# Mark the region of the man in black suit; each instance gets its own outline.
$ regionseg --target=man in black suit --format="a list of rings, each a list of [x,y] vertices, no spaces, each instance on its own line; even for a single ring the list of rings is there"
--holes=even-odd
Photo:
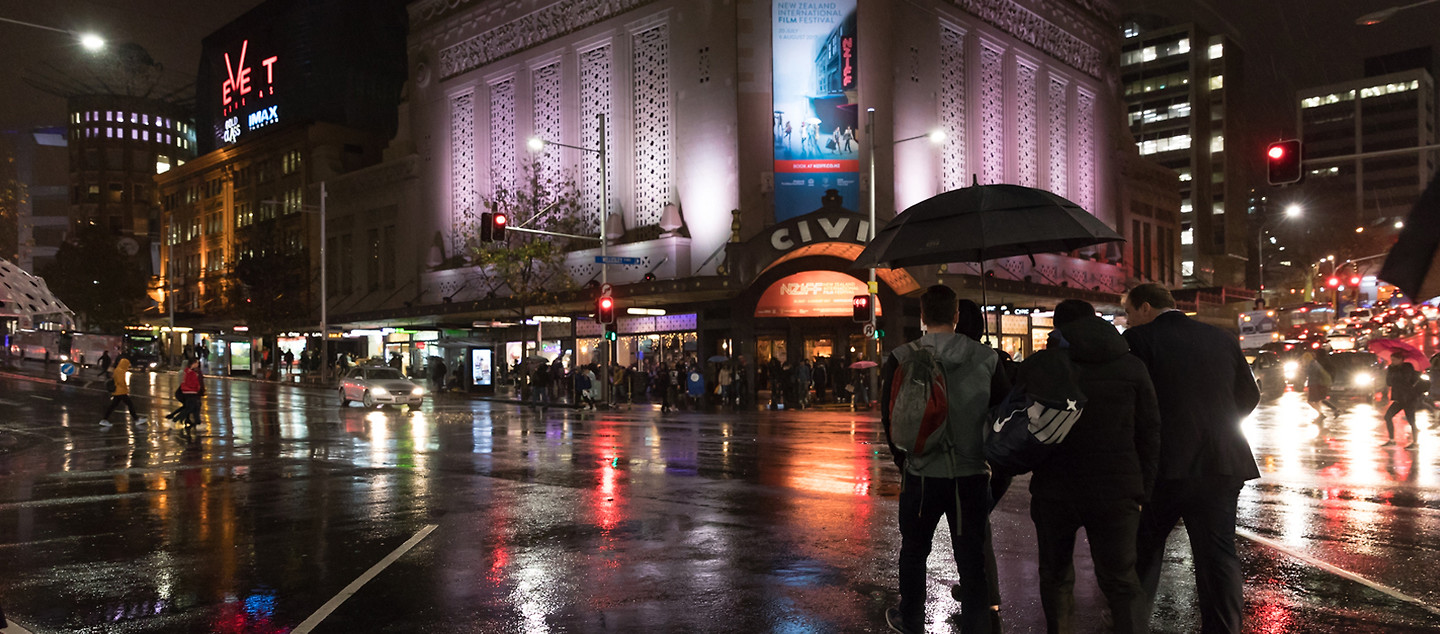
[[[1169,291],[1157,284],[1143,284],[1132,289],[1125,298],[1128,327],[1125,336],[1133,353],[1146,363],[1157,393],[1161,417],[1161,446],[1158,477],[1149,504],[1143,507],[1137,543],[1137,568],[1143,587],[1154,602],[1166,540],[1178,521],[1183,518],[1191,542],[1203,632],[1241,632],[1243,605],[1243,582],[1235,546],[1235,526],[1238,495],[1245,481],[1259,477],[1258,469],[1239,423],[1258,405],[1259,391],[1233,334],[1193,320],[1177,309]]]

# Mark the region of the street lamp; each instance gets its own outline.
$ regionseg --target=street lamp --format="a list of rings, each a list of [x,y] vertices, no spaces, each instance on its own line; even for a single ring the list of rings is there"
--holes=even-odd
[[[1265,232],[1272,224],[1283,220],[1297,218],[1303,215],[1303,209],[1298,205],[1293,204],[1286,207],[1284,215],[1270,218],[1261,224],[1257,237],[1258,285],[1258,292],[1260,300],[1263,304],[1265,291],[1264,276],[1264,270],[1265,264],[1263,250]]]
[[[868,229],[867,245],[873,242],[876,236],[876,193],[877,189],[876,176],[875,127],[875,107],[867,108],[866,132],[869,156],[868,165],[869,176]],[[878,340],[872,335],[877,331],[878,285],[875,267],[870,267],[867,287],[867,291],[870,296],[870,328],[871,336],[867,337],[866,354],[869,360],[878,363]],[[892,142],[892,147],[904,142],[925,138],[938,145],[946,140],[945,132],[938,128],[928,133],[899,139]],[[878,394],[878,373],[870,373],[870,394],[872,398]]]
[[[597,154],[600,172],[601,204],[601,213],[598,228],[600,247],[601,280],[602,288],[608,287],[607,238],[607,226],[609,222],[609,210],[607,158],[606,114],[602,113],[596,115],[598,130],[598,148],[589,148],[561,143],[536,136],[529,139],[527,145],[534,152],[543,151],[548,144]],[[611,359],[616,349],[613,342],[607,349],[603,359],[601,380],[609,383]],[[607,407],[612,395],[610,389],[604,389],[603,394]]]
[[[1373,26],[1388,19],[1400,11],[1433,3],[1438,0],[1422,0],[1419,2],[1401,6],[1393,6],[1388,8],[1363,15],[1355,20],[1356,26]]]
[[[96,52],[104,48],[106,43],[104,39],[95,33],[83,33],[71,30],[57,28],[39,24],[8,18],[0,17],[0,22],[9,23],[61,33],[74,37],[87,51]]]

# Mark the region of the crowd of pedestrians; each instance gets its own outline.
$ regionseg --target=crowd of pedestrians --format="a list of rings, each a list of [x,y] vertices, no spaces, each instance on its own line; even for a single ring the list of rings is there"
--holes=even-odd
[[[994,406],[1046,390],[1052,382],[1071,382],[1087,397],[1072,429],[1032,470],[1030,514],[1036,528],[1039,594],[1049,632],[1070,632],[1103,616],[1075,614],[1073,550],[1078,530],[1086,529],[1096,577],[1107,606],[1104,616],[1116,632],[1147,632],[1168,538],[1182,518],[1190,538],[1202,632],[1240,632],[1243,604],[1240,562],[1235,549],[1235,519],[1240,487],[1260,474],[1239,424],[1259,402],[1259,391],[1233,334],[1188,318],[1164,287],[1145,283],[1125,296],[1128,330],[1122,335],[1083,301],[1069,299],[1057,306],[1047,347],[1017,365],[980,341],[980,308],[942,285],[931,286],[920,299],[924,337],[891,353],[882,371],[881,414],[893,458],[902,475],[898,523],[902,543],[898,559],[899,603],[884,614],[892,631],[925,632],[926,564],[937,524],[946,520],[959,579],[951,594],[960,603],[959,630],[966,633],[1002,631],[1002,606],[988,515],[1014,474],[992,469],[985,449]],[[930,359],[944,376],[943,423],[927,426],[943,436],[937,449],[902,451],[891,431],[903,394],[894,377],[914,366],[916,358]]]

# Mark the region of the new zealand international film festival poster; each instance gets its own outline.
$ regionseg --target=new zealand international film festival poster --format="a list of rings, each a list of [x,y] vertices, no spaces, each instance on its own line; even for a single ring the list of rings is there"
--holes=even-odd
[[[773,6],[773,119],[775,199],[775,220],[779,222],[820,209],[822,197],[827,189],[838,189],[846,209],[859,210],[859,124],[857,98],[856,37],[856,0],[775,0]]]

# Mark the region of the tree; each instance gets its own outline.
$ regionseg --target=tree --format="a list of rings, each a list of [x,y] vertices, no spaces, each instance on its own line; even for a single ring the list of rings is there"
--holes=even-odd
[[[286,241],[275,221],[260,222],[251,229],[250,238],[234,264],[234,276],[240,283],[231,286],[230,303],[237,315],[256,333],[269,334],[305,318],[309,313],[312,302],[309,280],[310,267],[307,249],[294,240]]]
[[[83,223],[73,230],[71,237],[59,246],[53,263],[40,271],[51,291],[76,313],[77,319],[85,328],[110,333],[119,333],[139,312],[146,298],[147,271],[139,257],[124,254],[117,246],[117,240],[105,230],[91,223]]]
[[[503,242],[481,242],[477,217],[469,219],[467,246],[475,264],[487,273],[488,291],[497,296],[508,296],[517,303],[516,313],[521,322],[532,307],[557,304],[559,292],[573,289],[575,285],[564,265],[567,252],[591,246],[588,241],[508,231]],[[505,213],[512,228],[534,218],[525,228],[571,234],[590,233],[583,228],[581,195],[573,178],[550,179],[542,177],[538,164],[525,169],[521,183],[515,187],[499,187],[481,202],[487,210]]]

